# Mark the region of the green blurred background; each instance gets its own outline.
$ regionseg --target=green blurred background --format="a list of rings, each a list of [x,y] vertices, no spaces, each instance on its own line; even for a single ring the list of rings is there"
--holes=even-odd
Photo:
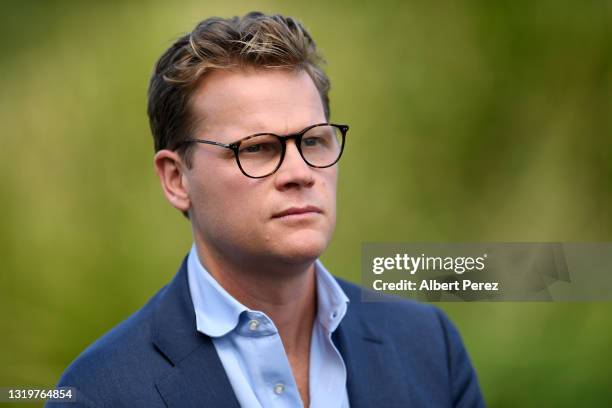
[[[191,243],[189,224],[164,200],[152,166],[153,148],[145,111],[147,83],[153,64],[174,39],[205,17],[241,15],[253,9],[295,15],[311,32],[326,57],[332,84],[332,119],[351,124],[346,152],[341,161],[338,232],[323,261],[337,275],[359,282],[361,243],[369,241],[612,241],[612,33],[611,1],[448,1],[376,2],[315,0],[309,2],[193,1],[176,3],[157,1],[119,2],[3,1],[0,6],[0,209],[0,386],[53,386],[68,363],[90,343],[138,308],[172,277]],[[611,406],[612,303],[476,303],[440,305],[458,325],[478,373],[486,400],[491,407]]]

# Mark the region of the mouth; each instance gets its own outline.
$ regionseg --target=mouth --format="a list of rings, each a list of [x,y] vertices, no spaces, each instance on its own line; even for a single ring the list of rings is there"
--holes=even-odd
[[[276,219],[279,218],[301,218],[323,213],[321,209],[315,206],[306,206],[304,207],[291,207],[276,214],[274,214],[272,218]]]

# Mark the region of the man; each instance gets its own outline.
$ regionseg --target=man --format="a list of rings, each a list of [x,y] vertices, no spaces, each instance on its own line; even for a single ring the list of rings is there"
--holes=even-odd
[[[75,387],[79,407],[402,407],[483,406],[476,377],[456,330],[437,308],[405,301],[361,304],[359,287],[332,277],[318,260],[329,243],[334,229],[338,167],[349,126],[329,122],[328,78],[321,69],[316,46],[304,28],[291,18],[252,13],[241,18],[205,20],[170,47],[158,61],[150,85],[148,111],[156,148],[155,166],[166,199],[191,221],[194,244],[174,279],[141,309],[86,350],[66,371],[58,385]]]

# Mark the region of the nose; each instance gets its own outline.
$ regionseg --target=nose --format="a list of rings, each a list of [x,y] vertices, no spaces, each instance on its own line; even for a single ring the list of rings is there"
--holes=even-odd
[[[286,140],[286,146],[284,158],[282,164],[275,174],[275,183],[278,189],[310,187],[314,184],[314,177],[313,170],[303,159],[298,149],[294,139]]]

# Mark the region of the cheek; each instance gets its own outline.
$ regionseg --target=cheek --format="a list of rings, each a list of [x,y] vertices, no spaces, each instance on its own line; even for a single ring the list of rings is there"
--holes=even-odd
[[[321,180],[321,194],[328,211],[328,217],[332,225],[335,224],[336,210],[336,202],[337,180],[338,176],[337,171],[334,171],[329,174],[325,174],[325,176]]]
[[[225,251],[231,251],[234,246],[245,247],[249,245],[249,238],[254,235],[253,227],[259,224],[255,220],[259,218],[258,209],[255,205],[259,202],[259,197],[252,197],[252,191],[240,183],[220,182],[202,185],[195,189],[193,206],[195,215],[193,222],[197,234],[210,244]]]
[[[323,189],[325,193],[326,197],[333,201],[332,205],[335,204],[335,200],[336,196],[337,188],[338,172],[335,170],[326,176],[323,180]]]
[[[232,171],[231,174],[210,174],[204,175],[208,182],[199,184],[194,190],[194,201],[192,205],[201,216],[201,222],[208,225],[222,224],[235,229],[247,230],[246,225],[261,215],[264,197],[260,194],[256,179],[249,179],[241,174],[237,176]]]

